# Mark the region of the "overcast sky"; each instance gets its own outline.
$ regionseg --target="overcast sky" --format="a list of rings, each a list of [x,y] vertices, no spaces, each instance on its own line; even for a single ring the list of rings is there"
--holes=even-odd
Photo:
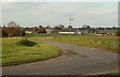
[[[116,2],[3,2],[2,5],[2,24],[6,24],[11,21],[15,21],[16,23],[22,25],[20,26],[29,27],[39,26],[40,24],[44,26],[51,25],[51,26],[55,26],[59,24],[62,24],[66,26],[66,28],[69,24],[69,15],[72,15],[73,20],[72,25],[75,27],[81,27],[86,24],[90,25],[92,27],[109,27],[118,26],[118,3]]]

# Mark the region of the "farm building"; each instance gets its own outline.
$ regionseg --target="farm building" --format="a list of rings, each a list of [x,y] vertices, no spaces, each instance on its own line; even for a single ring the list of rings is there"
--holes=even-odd
[[[25,33],[32,33],[32,28],[25,28],[24,27]]]
[[[105,29],[107,30],[100,30],[95,34],[107,35],[116,35],[116,32],[119,30],[115,30],[109,29],[111,30]]]
[[[61,34],[81,34],[80,30],[76,28],[72,29],[71,30],[66,28],[67,29],[59,30],[58,33]]]
[[[46,30],[46,33],[52,33],[53,31],[53,29],[48,28],[44,30]]]

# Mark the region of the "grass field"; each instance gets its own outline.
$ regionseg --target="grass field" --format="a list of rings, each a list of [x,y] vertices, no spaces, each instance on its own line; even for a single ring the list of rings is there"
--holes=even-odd
[[[96,48],[105,49],[110,51],[117,52],[119,47],[118,46],[118,39],[116,38],[109,38],[111,37],[107,38],[109,37],[105,37],[91,36],[64,36],[60,37],[54,37],[53,39],[57,41],[68,43],[75,44],[80,46],[84,46]]]
[[[2,41],[3,42],[2,47],[2,66],[14,65],[28,63],[39,61],[44,60],[51,58],[56,57],[60,55],[61,55],[61,50],[59,48],[55,47],[52,46],[41,42],[38,41],[40,40],[36,41],[38,44],[32,47],[21,46],[17,46],[16,43],[16,42],[20,40],[22,38],[16,37],[18,38],[3,38]],[[30,40],[35,41],[35,39],[30,38]]]
[[[61,42],[67,43],[74,44],[81,46],[83,46],[90,47],[103,49],[117,53],[120,48],[119,46],[120,44],[119,45],[120,39],[118,39],[118,36],[102,36],[88,35],[68,35],[54,34],[27,34],[27,37],[34,37],[38,39],[45,40],[49,40]]]
[[[81,46],[83,46],[90,47],[103,49],[117,53],[118,51],[118,49],[120,49],[119,45],[120,39],[118,39],[118,36],[103,36],[87,35],[68,35],[52,34],[27,34],[27,35],[23,37],[11,38],[3,38],[2,40],[3,44],[2,45],[2,55],[3,53],[2,58],[3,62],[2,63],[3,66],[14,65],[28,63],[38,61],[45,60],[51,58],[56,57],[60,55],[60,51],[61,51],[59,48],[40,42],[40,40],[48,40],[62,42],[66,43],[75,44]],[[17,46],[15,43],[23,38],[26,38],[30,40],[38,43],[38,44],[32,47],[21,46]]]

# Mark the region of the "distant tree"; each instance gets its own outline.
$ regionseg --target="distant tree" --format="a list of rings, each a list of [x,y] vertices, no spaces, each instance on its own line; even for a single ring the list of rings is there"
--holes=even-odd
[[[33,33],[46,33],[45,27],[44,29],[40,24],[39,28],[37,27],[33,27],[32,30]]]
[[[105,29],[110,30],[112,28],[108,27],[105,27]]]
[[[100,30],[104,30],[104,28],[102,27],[97,28]]]
[[[32,30],[33,33],[37,32],[37,30],[40,30],[36,27],[33,27]]]
[[[2,29],[2,35],[4,37],[8,36],[8,37],[13,37],[13,36],[20,36],[20,33],[23,33],[23,31],[21,30],[22,28],[14,22],[13,21],[7,24],[7,27],[4,25]],[[26,33],[24,32],[24,33]],[[24,35],[25,35],[25,34]]]
[[[68,27],[69,29],[73,29],[73,28],[70,24]]]
[[[3,25],[3,28],[7,26]]]
[[[114,25],[112,28],[113,29],[115,29],[113,30],[117,29]]]
[[[39,28],[43,28],[42,25],[39,25]]]
[[[46,28],[51,29],[49,28],[53,28],[49,25],[47,25]]]
[[[59,24],[58,27],[60,29],[64,29],[65,28],[63,24]]]
[[[56,29],[59,27],[57,26],[52,27],[55,29]]]
[[[83,28],[86,29],[90,29],[92,28],[88,25],[83,25],[82,29]]]
[[[19,23],[17,26],[18,27],[20,27]]]
[[[2,29],[2,37],[4,37],[8,36],[7,30],[4,26]]]

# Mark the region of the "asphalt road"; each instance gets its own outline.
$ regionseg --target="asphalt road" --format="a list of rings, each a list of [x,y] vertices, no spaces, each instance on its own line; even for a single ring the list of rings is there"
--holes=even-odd
[[[43,42],[54,45],[55,46],[61,48],[64,52],[64,54],[62,56],[55,58],[44,61],[37,62],[26,64],[17,65],[13,66],[3,67],[3,75],[94,75],[98,74],[113,73],[117,73],[118,71],[118,55],[114,53],[104,50],[94,48],[84,47],[79,46],[70,44],[61,43],[48,41],[43,41]]]

